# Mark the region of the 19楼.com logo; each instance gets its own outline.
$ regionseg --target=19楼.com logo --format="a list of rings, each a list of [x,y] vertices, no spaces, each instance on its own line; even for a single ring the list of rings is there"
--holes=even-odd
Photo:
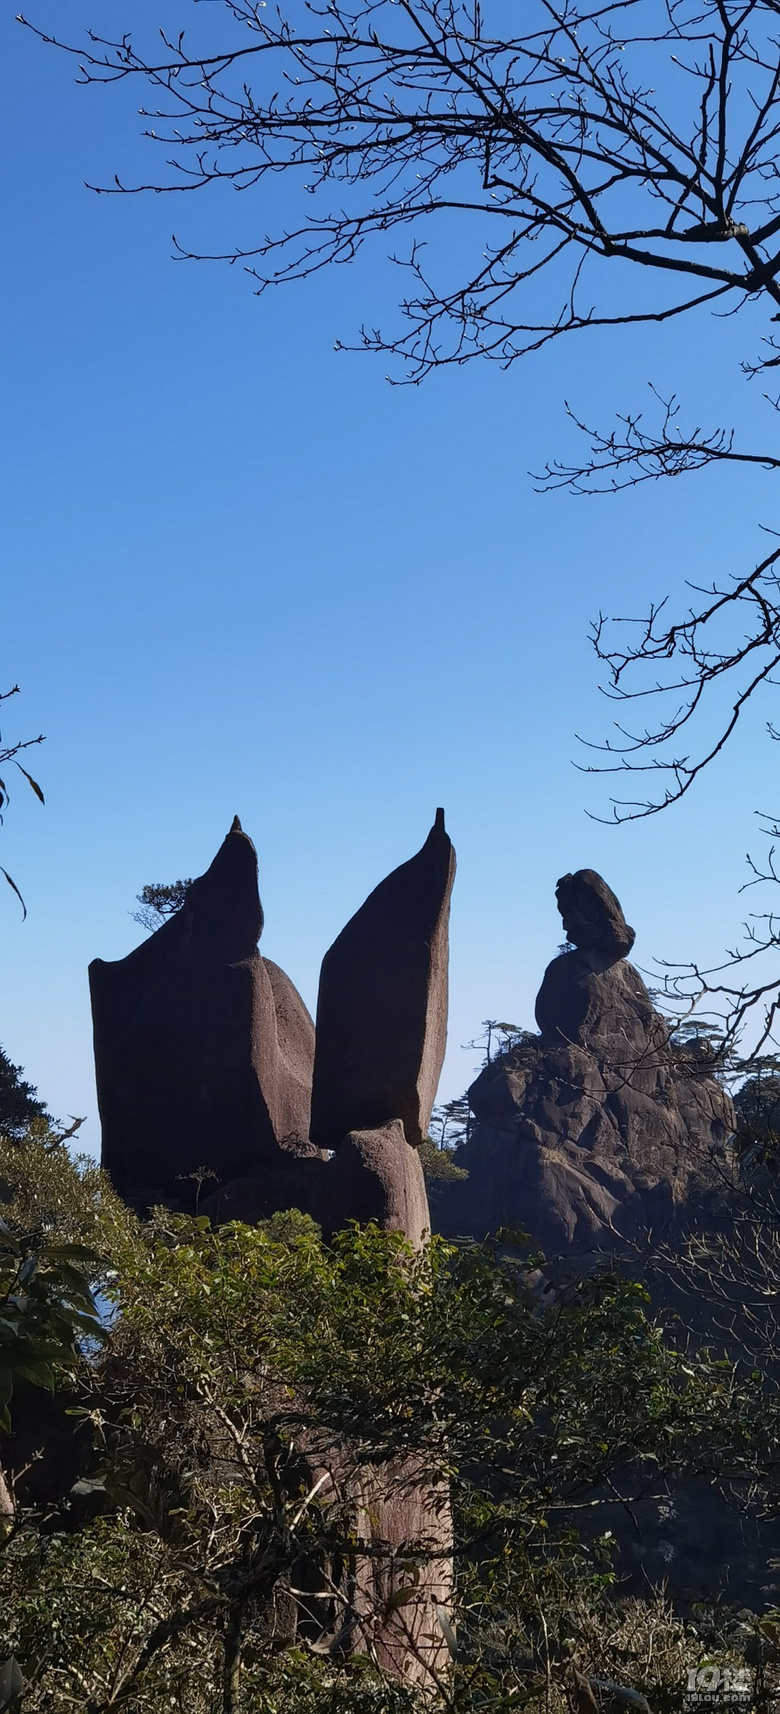
[[[706,1659],[697,1667],[689,1668],[683,1706],[688,1710],[719,1708],[749,1708],[753,1699],[753,1682],[750,1668],[743,1666],[722,1665]]]

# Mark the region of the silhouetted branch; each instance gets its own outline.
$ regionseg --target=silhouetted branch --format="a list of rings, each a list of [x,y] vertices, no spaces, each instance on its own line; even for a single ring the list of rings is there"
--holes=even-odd
[[[566,488],[578,495],[611,493],[661,478],[691,473],[718,461],[754,465],[770,471],[780,469],[780,458],[766,452],[744,452],[735,447],[733,431],[720,428],[708,434],[697,427],[684,434],[678,424],[680,407],[675,395],[665,401],[651,384],[650,389],[661,407],[662,417],[658,430],[654,432],[645,427],[643,413],[617,415],[616,428],[606,431],[586,424],[567,403],[566,410],[570,420],[589,441],[589,454],[580,464],[568,464],[555,459],[535,478],[538,492]]]
[[[11,763],[24,778],[41,803],[45,802],[41,787],[29,772],[18,759],[20,754],[45,740],[42,734],[35,738],[26,740],[18,740],[10,744],[4,743],[0,732],[0,766],[4,766],[4,773],[0,780],[0,825],[3,821],[5,808],[10,800],[10,796],[4,764]],[[23,897],[16,883],[6,869],[0,865],[0,873],[19,900],[25,919],[28,912]],[[19,686],[15,685],[10,690],[0,693],[0,704],[19,693]]]
[[[89,32],[84,46],[56,42],[77,58],[82,82],[138,82],[150,92],[145,134],[167,152],[163,171],[138,185],[116,178],[102,190],[194,191],[218,183],[256,192],[272,176],[285,173],[302,212],[287,225],[220,254],[249,267],[260,289],[354,259],[368,238],[409,228],[410,250],[393,258],[411,272],[412,290],[402,301],[402,331],[363,330],[363,345],[398,357],[407,379],[418,380],[436,367],[482,355],[507,364],[559,335],[588,328],[659,322],[716,300],[739,307],[759,292],[780,310],[780,101],[775,8],[761,0],[649,1],[638,11],[634,0],[528,0],[520,34],[495,37],[476,0],[312,0],[288,15],[245,0],[228,0],[198,17],[198,40],[161,33],[162,50],[152,53],[129,31],[112,38]],[[447,279],[459,264],[435,250],[422,270],[420,228],[434,244],[456,218],[466,232],[462,278]],[[655,297],[642,303],[605,297],[604,264],[618,262],[627,291],[638,267]],[[181,243],[180,256],[203,254]]]
[[[690,608],[686,619],[665,623],[666,600],[653,607],[645,620],[620,619],[608,621],[601,615],[592,630],[597,656],[608,669],[607,697],[622,704],[652,698],[661,700],[662,717],[642,730],[632,730],[616,722],[617,739],[587,746],[607,756],[609,760],[586,767],[585,772],[645,773],[666,778],[660,797],[632,801],[614,800],[612,819],[619,822],[652,814],[685,796],[702,771],[722,752],[755,692],[770,682],[780,662],[780,549],[775,550],[745,577],[725,589],[695,590],[706,597],[698,609]],[[736,686],[726,712],[716,719],[714,734],[707,729],[698,750],[670,755],[668,748],[690,726],[698,733],[697,719],[708,717],[714,693],[726,678]],[[717,625],[732,613],[748,620],[732,648],[716,646]],[[632,626],[637,640],[625,647],[610,646],[608,626]]]
[[[224,0],[197,14],[196,36],[159,33],[152,47],[142,30],[55,44],[77,58],[80,80],[92,84],[135,83],[144,94],[144,135],[162,149],[160,171],[133,185],[116,176],[103,191],[192,192],[219,184],[254,193],[260,219],[254,237],[210,256],[245,268],[258,292],[354,261],[368,242],[381,238],[407,281],[396,329],[363,325],[358,344],[397,360],[394,378],[418,383],[434,369],[486,356],[507,366],[571,332],[662,323],[713,305],[732,316],[762,298],[773,322],[780,314],[780,11],[770,0],[528,0],[515,36],[497,34],[476,0],[305,0],[289,14],[249,0]],[[664,718],[637,733],[618,727],[606,766],[658,776],[659,794],[614,807],[615,819],[650,813],[679,799],[727,741],[751,696],[767,682],[777,662],[777,584],[770,561],[722,589],[713,586],[683,620],[668,624],[664,602],[656,605],[629,648],[613,648],[600,619],[594,637],[614,698],[666,698]],[[657,432],[632,410],[606,431],[569,412],[590,445],[580,463],[548,463],[540,483],[584,493],[610,490],[723,464],[780,468],[775,452],[740,448],[727,428],[681,430],[677,401],[656,396],[662,411]],[[734,680],[730,712],[717,731],[675,754],[677,734],[709,710],[712,685]],[[724,650],[709,641],[725,611],[748,620],[748,639]],[[262,194],[282,174],[287,215],[269,227]],[[780,360],[780,348],[770,330],[746,374],[769,372]],[[177,257],[204,260],[204,251],[174,239]],[[645,668],[671,668],[648,687]]]

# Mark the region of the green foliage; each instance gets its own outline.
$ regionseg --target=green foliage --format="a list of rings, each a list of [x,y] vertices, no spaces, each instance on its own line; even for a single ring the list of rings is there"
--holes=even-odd
[[[420,1145],[417,1152],[427,1182],[446,1181],[451,1182],[468,1178],[468,1172],[456,1164],[451,1148],[438,1145],[430,1135]]]
[[[23,1138],[24,1147],[0,1135],[0,1430],[10,1429],[13,1388],[21,1380],[54,1390],[63,1372],[81,1364],[84,1343],[102,1342],[104,1335],[93,1293],[110,1271],[110,1257],[122,1241],[127,1247],[135,1228],[134,1219],[119,1201],[101,1170],[87,1157],[71,1157],[46,1118],[36,1117]]]
[[[0,1431],[11,1431],[10,1405],[15,1386],[22,1381],[54,1391],[61,1370],[78,1360],[84,1340],[102,1340],[103,1334],[89,1279],[89,1270],[95,1267],[96,1257],[82,1246],[43,1243],[37,1233],[19,1234],[0,1218]]]
[[[325,1429],[360,1442],[363,1456],[384,1461],[411,1450],[424,1451],[431,1470],[494,1457],[498,1447],[533,1463],[536,1490],[543,1469],[558,1491],[600,1478],[608,1464],[634,1457],[656,1457],[669,1438],[699,1422],[707,1401],[649,1316],[644,1289],[609,1274],[579,1282],[549,1305],[536,1292],[538,1257],[520,1260],[481,1246],[458,1247],[435,1239],[423,1253],[410,1252],[402,1236],[351,1226],[328,1249],[305,1216],[288,1215],[256,1228],[233,1224],[213,1233],[207,1222],[160,1216],[128,1263],[121,1282],[123,1349],[130,1340],[134,1375],[148,1372],[150,1386],[167,1388],[175,1353],[176,1386],[217,1389],[244,1410],[259,1368],[282,1378]],[[276,1412],[277,1425],[296,1426],[302,1413],[298,1402]]]
[[[120,1212],[98,1173],[42,1147],[16,1150],[15,1210],[38,1209],[55,1234],[90,1233],[115,1311],[106,1348],[79,1363],[81,1410],[95,1437],[89,1481],[102,1495],[106,1515],[67,1529],[22,1511],[0,1554],[0,1597],[4,1644],[20,1662],[28,1682],[24,1714],[124,1709],[127,1714],[267,1710],[280,1714],[402,1714],[416,1695],[388,1678],[370,1651],[370,1626],[351,1638],[351,1657],[337,1640],[349,1626],[357,1564],[371,1549],[373,1507],[379,1498],[426,1489],[434,1513],[453,1507],[457,1577],[446,1691],[453,1710],[518,1707],[561,1714],[572,1667],[620,1679],[628,1652],[607,1541],[598,1538],[599,1501],[646,1485],[661,1471],[754,1472],[758,1449],[776,1459],[776,1412],[757,1384],[743,1385],[729,1365],[679,1354],[653,1319],[643,1289],[605,1273],[558,1294],[541,1290],[537,1258],[435,1241],[419,1255],[398,1235],[352,1226],[327,1247],[311,1222],[299,1213],[213,1231],[206,1220],[159,1213],[145,1226]],[[41,1314],[77,1308],[69,1276],[42,1245],[23,1296],[50,1281]],[[398,1562],[401,1599],[439,1548],[411,1535]],[[72,1363],[91,1313],[82,1307],[83,1320],[57,1326]],[[296,1629],[292,1615],[301,1589],[312,1593],[318,1623]],[[668,1660],[684,1660],[691,1646],[667,1627]],[[634,1683],[653,1689],[653,1672],[637,1646]],[[583,1515],[595,1525],[590,1543],[573,1526]],[[19,1240],[8,1261],[24,1266]]]
[[[177,913],[183,906],[187,890],[192,883],[192,877],[169,884],[157,883],[146,884],[137,896],[138,909],[131,913],[133,920],[149,932],[153,932],[158,928],[171,916]]]
[[[117,1196],[107,1176],[90,1156],[73,1154],[47,1120],[37,1120],[27,1129],[22,1150],[0,1134],[0,1212],[17,1232],[40,1232],[47,1241],[82,1244],[97,1252],[107,1267],[119,1244],[130,1242],[138,1228],[136,1219]]]
[[[4,1050],[0,1046],[0,1136],[8,1137],[15,1141],[21,1141],[34,1119],[47,1119],[45,1104],[39,1100],[35,1087],[24,1079],[21,1067],[13,1065]]]
[[[0,1561],[0,1599],[3,1603],[3,1642],[24,1665],[29,1688],[24,1714],[70,1714],[75,1708],[106,1709],[117,1706],[137,1714],[214,1714],[223,1707],[222,1636],[218,1618],[185,1626],[152,1655],[140,1678],[131,1675],[140,1647],[156,1625],[169,1623],[187,1602],[193,1578],[181,1555],[150,1534],[140,1532],[129,1514],[97,1521],[77,1534],[46,1537],[20,1531]],[[247,1644],[240,1709],[310,1714],[390,1714],[402,1714],[412,1698],[360,1660],[350,1668],[293,1646],[282,1652],[279,1636],[262,1648]]]

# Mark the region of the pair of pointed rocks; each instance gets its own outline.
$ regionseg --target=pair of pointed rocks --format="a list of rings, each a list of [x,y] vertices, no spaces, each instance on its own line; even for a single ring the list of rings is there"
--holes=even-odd
[[[257,943],[263,928],[255,848],[236,819],[208,871],[190,885],[182,909],[128,957],[115,962],[95,960],[90,968],[98,1092],[103,1134],[103,1162],[121,1194],[137,1208],[160,1200],[189,1201],[182,1188],[188,1181],[225,1183],[294,1171],[291,1156],[321,1161],[352,1133],[394,1128],[398,1146],[417,1146],[426,1134],[446,1046],[449,907],[456,857],[440,809],[422,850],[380,883],[337,938],[321,965],[316,1031],[301,997],[284,971],[260,954]]]

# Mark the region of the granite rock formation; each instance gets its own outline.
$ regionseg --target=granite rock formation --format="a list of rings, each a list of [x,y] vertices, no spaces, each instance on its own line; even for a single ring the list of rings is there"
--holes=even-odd
[[[327,1199],[323,1222],[326,1229],[336,1230],[343,1224],[342,1210],[350,1209],[349,1218],[365,1223],[372,1221],[390,1230],[402,1231],[415,1248],[420,1248],[431,1227],[424,1174],[417,1152],[407,1144],[400,1120],[396,1119],[382,1128],[349,1131],[336,1151],[326,1183]]]
[[[635,941],[635,931],[627,924],[618,899],[599,874],[588,868],[561,877],[556,886],[556,899],[567,940],[580,951],[596,959],[602,958],[609,964],[629,953]]]
[[[528,1037],[483,1068],[468,1093],[476,1125],[455,1160],[469,1172],[468,1180],[438,1185],[431,1192],[433,1228],[447,1235],[484,1236],[504,1225],[524,1229],[550,1257],[614,1253],[629,1244],[670,1241],[689,1221],[715,1208],[722,1179],[716,1162],[734,1125],[730,1100],[704,1064],[677,1055],[669,1041],[669,1027],[655,1009],[643,980],[624,955],[635,939],[615,896],[595,871],[582,870],[559,881],[556,894],[567,936],[575,945],[548,965],[536,1003],[539,1037]]]
[[[263,1162],[262,1172],[228,1181],[200,1204],[217,1221],[236,1217],[255,1220],[292,1205],[313,1216],[327,1237],[351,1220],[374,1220],[388,1230],[400,1230],[418,1247],[431,1226],[424,1177],[414,1145],[426,1132],[446,1046],[449,905],[455,866],[454,852],[440,810],[422,850],[379,884],[322,960],[313,1079],[310,1158],[292,1161],[289,1155]]]
[[[382,881],[344,928],[322,961],[317,1012],[317,1035],[312,1098],[311,1137],[320,1147],[333,1149],[349,1131],[382,1128],[400,1118],[408,1144],[418,1147],[427,1134],[446,1045],[448,984],[448,924],[455,858],[440,809],[422,850]]]
[[[102,1126],[103,1162],[122,1197],[140,1210],[154,1201],[187,1202],[187,1177],[204,1170],[222,1180],[257,1171],[284,1151],[313,1153],[308,1137],[315,1029],[304,1003],[285,973],[261,957],[257,943],[263,927],[255,848],[236,819],[208,871],[189,886],[183,908],[131,954],[117,962],[93,961],[90,970],[98,1096]]]
[[[486,1236],[502,1227],[523,1229],[546,1256],[547,1288],[560,1289],[569,1273],[606,1259],[645,1281],[655,1305],[681,1319],[694,1338],[713,1338],[712,1304],[698,1301],[691,1286],[666,1263],[661,1247],[675,1253],[689,1231],[715,1230],[731,1222],[725,1148],[735,1121],[731,1101],[714,1077],[707,1055],[676,1049],[641,977],[626,958],[635,937],[614,894],[594,871],[583,870],[559,880],[556,895],[571,950],[553,959],[545,974],[535,1007],[539,1036],[528,1035],[484,1067],[468,1092],[475,1127],[454,1158],[469,1174],[467,1180],[429,1186],[433,1229],[448,1235]],[[632,1471],[622,1472],[623,1491],[632,1495],[630,1508],[604,1491],[597,1530],[610,1529],[617,1545],[617,1567],[628,1591],[644,1593],[648,1585],[664,1585],[674,1600],[764,1604],[772,1523],[740,1514],[709,1482],[669,1478],[635,1504]],[[584,1527],[577,1512],[562,1521]]]
[[[418,1154],[407,1145],[399,1119],[381,1129],[349,1132],[331,1158],[281,1156],[260,1176],[246,1175],[230,1181],[200,1197],[199,1208],[217,1225],[236,1219],[253,1224],[286,1209],[296,1208],[315,1220],[328,1240],[351,1220],[376,1223],[386,1230],[403,1232],[415,1249],[422,1246],[431,1224],[425,1180]]]
[[[200,1177],[199,1209],[215,1219],[260,1219],[292,1206],[312,1215],[328,1236],[351,1219],[372,1219],[420,1244],[430,1223],[423,1174],[414,1147],[426,1134],[446,1044],[449,905],[456,861],[440,810],[422,850],[380,883],[335,942],[322,964],[317,1035],[304,1003],[284,971],[261,956],[256,944],[263,928],[255,848],[236,820],[208,872],[190,885],[183,908],[128,957],[112,964],[96,959],[90,967],[99,1104],[103,1130],[103,1163],[124,1199],[141,1211],[155,1202],[191,1208]]]

